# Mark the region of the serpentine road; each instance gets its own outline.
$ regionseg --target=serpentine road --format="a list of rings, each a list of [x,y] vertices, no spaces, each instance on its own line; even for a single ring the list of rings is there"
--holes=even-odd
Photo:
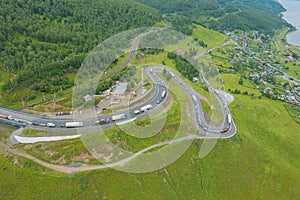
[[[179,86],[183,88],[193,102],[192,106],[193,122],[194,126],[199,130],[199,134],[194,134],[179,138],[171,139],[157,143],[144,149],[125,159],[111,164],[101,165],[90,165],[84,164],[76,168],[67,166],[50,164],[23,152],[11,148],[7,145],[1,142],[0,143],[0,147],[6,151],[27,158],[48,168],[65,173],[71,173],[97,169],[102,169],[110,167],[121,166],[143,153],[152,149],[165,145],[171,145],[178,142],[189,140],[207,138],[230,138],[236,134],[236,127],[234,121],[231,116],[227,105],[233,100],[233,97],[223,91],[215,90],[205,79],[201,71],[199,75],[202,82],[207,85],[210,92],[218,101],[223,114],[223,124],[219,126],[214,125],[205,119],[200,101],[200,95],[194,90],[182,79],[169,69],[162,66],[152,66],[146,68],[146,72],[149,77],[154,83],[155,91],[151,99],[147,102],[134,108],[130,108],[121,113],[127,114],[127,118],[123,120],[124,124],[127,121],[145,116],[148,113],[144,113],[137,115],[133,112],[148,104],[153,105],[153,109],[160,107],[169,94],[167,87],[161,79],[156,74],[156,72],[161,72],[165,69],[171,74],[173,79],[177,82]],[[12,117],[19,120],[13,123],[24,124],[30,122],[37,125],[51,122],[52,123],[56,124],[57,128],[51,128],[43,127],[43,129],[55,129],[63,131],[68,129],[61,127],[67,122],[73,121],[70,119],[48,118],[42,115],[31,114],[6,108],[0,106],[0,114],[8,116],[14,116]],[[88,118],[83,120],[85,127],[81,128],[91,127],[98,128],[95,124],[95,118]],[[129,60],[131,60],[136,51],[137,46],[140,39],[138,39],[136,43],[134,43],[132,52]],[[114,126],[117,122],[111,122],[110,124],[106,124],[102,127],[107,128]],[[113,115],[109,115],[105,116],[99,117],[97,119],[107,118],[111,119]],[[162,99],[161,95],[164,90],[166,91],[166,97]],[[225,127],[229,129],[222,134],[220,130]],[[11,123],[11,120],[7,120],[1,119],[1,122]],[[28,127],[42,128],[38,126],[36,126],[30,125]],[[127,59],[125,63],[129,62]]]

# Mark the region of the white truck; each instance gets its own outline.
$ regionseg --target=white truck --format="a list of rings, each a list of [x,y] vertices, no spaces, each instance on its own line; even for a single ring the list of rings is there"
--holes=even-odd
[[[194,104],[196,105],[197,103],[197,99],[195,95],[192,95],[192,99]]]
[[[83,122],[66,122],[65,127],[68,128],[74,128],[83,127],[83,125],[84,127]]]
[[[124,119],[126,118],[126,115],[124,114],[120,114],[112,116],[112,120],[114,121]]]
[[[142,107],[141,107],[140,111],[141,109],[141,112],[143,112],[147,111],[153,107],[151,104],[147,104],[149,105],[146,105]]]
[[[231,114],[227,113],[227,118],[228,124],[231,124],[232,122]]]
[[[163,90],[161,97],[161,99],[165,98],[166,92],[166,90]]]

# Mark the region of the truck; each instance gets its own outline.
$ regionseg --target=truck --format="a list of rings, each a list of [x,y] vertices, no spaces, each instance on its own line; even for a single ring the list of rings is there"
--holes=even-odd
[[[83,127],[83,125],[84,127],[83,122],[66,122],[65,125],[66,128],[74,128]]]
[[[106,123],[106,119],[101,119],[100,121],[100,125],[102,125]]]
[[[223,133],[227,132],[229,129],[229,127],[224,127],[226,128],[222,128],[220,132]]]
[[[232,121],[231,114],[227,113],[227,118],[228,124],[231,124]]]
[[[197,100],[195,95],[192,95],[192,99],[194,104],[196,105],[197,104]]]
[[[0,118],[4,119],[8,119],[8,116],[7,116],[0,114]]]
[[[146,105],[140,108],[140,111],[143,112],[147,111],[153,107],[151,104],[147,104],[149,105]]]
[[[112,120],[114,121],[124,119],[126,118],[126,115],[124,114],[120,114],[112,116]]]
[[[166,90],[163,90],[162,94],[161,95],[161,99],[164,99],[166,95]]]

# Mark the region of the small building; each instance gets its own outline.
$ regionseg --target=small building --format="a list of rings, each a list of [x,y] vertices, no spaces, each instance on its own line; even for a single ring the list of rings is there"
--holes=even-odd
[[[128,83],[119,83],[117,84],[116,85],[116,86],[113,92],[112,93],[113,95],[121,97],[121,96],[125,96],[126,94]]]
[[[272,94],[273,93],[271,88],[267,87],[269,88],[265,88],[264,91],[264,93],[268,94]]]
[[[198,83],[198,78],[197,77],[193,77],[193,82]]]
[[[92,100],[92,96],[88,94],[84,96],[84,98],[85,102],[90,101]]]

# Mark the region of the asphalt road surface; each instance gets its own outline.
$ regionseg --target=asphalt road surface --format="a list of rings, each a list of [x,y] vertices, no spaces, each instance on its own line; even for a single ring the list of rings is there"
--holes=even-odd
[[[218,91],[213,88],[204,78],[200,73],[201,80],[207,85],[211,94],[215,96],[219,103],[219,105],[222,110],[224,122],[223,122],[222,126],[218,126],[212,125],[212,123],[206,120],[203,113],[202,108],[200,101],[200,95],[196,92],[184,81],[173,72],[166,68],[167,71],[171,74],[173,79],[177,82],[180,87],[182,87],[189,97],[193,102],[192,104],[193,108],[192,112],[194,117],[193,118],[193,122],[195,126],[199,129],[199,137],[206,138],[227,138],[232,136],[235,134],[236,130],[234,122],[228,123],[227,116],[230,113],[228,107],[228,102],[226,98],[225,92]],[[154,84],[155,90],[153,97],[147,102],[143,103],[143,104],[133,108],[129,108],[121,112],[108,115],[96,118],[94,117],[80,119],[84,123],[84,127],[82,129],[95,126],[95,121],[97,120],[110,118],[110,123],[105,125],[107,128],[112,127],[118,122],[127,121],[132,119],[144,117],[147,113],[143,113],[136,115],[134,111],[142,109],[140,108],[147,105],[151,105],[154,107],[150,109],[153,109],[161,105],[162,101],[167,98],[168,93],[169,93],[167,88],[163,81],[154,73],[158,71],[162,72],[164,67],[157,66],[153,67],[147,67],[145,71]],[[31,127],[36,127],[53,130],[57,129],[62,131],[66,130],[65,126],[66,122],[70,122],[74,120],[72,119],[48,118],[42,115],[38,115],[26,113],[1,107],[0,108],[0,114],[8,116],[13,116],[13,118],[17,119],[16,121],[22,122],[27,125]],[[118,114],[125,114],[127,118],[114,122],[111,117]],[[220,134],[220,130],[224,127],[228,127],[230,131]],[[55,124],[55,128],[46,127],[40,125],[46,125],[47,123],[51,123]],[[166,97],[162,100],[161,95],[165,89],[166,93]],[[28,122],[33,123],[33,125],[28,125]],[[75,116],[76,119],[80,118],[80,116]]]

